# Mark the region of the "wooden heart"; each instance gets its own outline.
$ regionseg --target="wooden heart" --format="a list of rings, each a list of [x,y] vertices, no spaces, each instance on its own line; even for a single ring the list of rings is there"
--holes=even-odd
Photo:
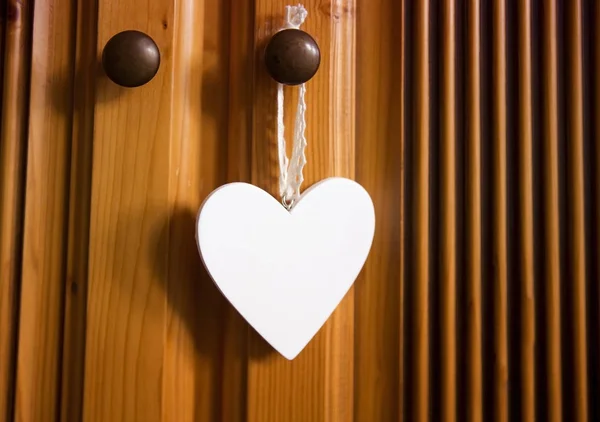
[[[352,285],[364,265],[372,243],[375,226],[375,218],[372,200],[364,188],[354,181],[343,178],[330,178],[320,182],[304,192],[290,212],[265,191],[253,185],[244,183],[231,183],[216,189],[204,202],[198,215],[196,236],[201,257],[208,272],[222,293],[255,330],[280,353],[289,360],[297,356],[327,320]]]

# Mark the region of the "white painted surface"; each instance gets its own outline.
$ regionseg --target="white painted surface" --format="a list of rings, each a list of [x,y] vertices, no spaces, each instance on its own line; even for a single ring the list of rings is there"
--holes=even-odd
[[[210,194],[201,207],[197,223],[197,243],[205,267],[222,293],[255,330],[281,354],[291,360],[302,350],[326,321],[352,285],[364,264],[372,244],[375,225],[374,208],[370,197],[363,187],[351,180],[342,178],[330,178],[320,182],[304,192],[290,212],[264,190],[246,183],[232,183],[221,187]]]

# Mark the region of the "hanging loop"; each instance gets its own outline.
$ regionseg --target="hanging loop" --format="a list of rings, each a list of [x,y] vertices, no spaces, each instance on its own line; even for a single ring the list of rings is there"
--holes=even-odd
[[[282,203],[287,209],[291,208],[300,195],[300,187],[303,182],[303,169],[306,163],[305,150],[307,143],[305,135],[306,123],[305,119],[306,107],[305,97],[306,87],[304,83],[299,84],[299,92],[295,120],[293,138],[292,154],[289,160],[286,153],[285,129],[284,124],[284,89],[283,84],[278,83],[277,88],[277,132],[279,167],[279,192],[282,199]],[[296,6],[287,6],[286,9],[284,28],[295,27],[299,27],[307,16],[307,12],[302,5]]]

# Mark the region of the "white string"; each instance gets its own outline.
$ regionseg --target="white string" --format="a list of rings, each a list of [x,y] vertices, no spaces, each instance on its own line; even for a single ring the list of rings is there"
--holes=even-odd
[[[306,88],[304,83],[299,86],[299,95],[294,127],[293,143],[291,159],[288,160],[286,153],[285,128],[284,125],[284,88],[282,84],[278,83],[277,90],[277,129],[279,164],[280,169],[279,180],[280,195],[283,203],[286,207],[290,208],[300,195],[300,187],[303,181],[303,169],[306,163],[305,150],[307,143],[305,135],[306,122],[305,117],[306,105],[305,98]],[[301,5],[296,6],[286,6],[284,24],[281,29],[287,29],[291,28],[298,29],[307,17],[307,10]]]

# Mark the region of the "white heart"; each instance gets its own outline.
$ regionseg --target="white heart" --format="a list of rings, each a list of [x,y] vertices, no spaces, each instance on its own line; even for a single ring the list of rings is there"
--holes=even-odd
[[[281,204],[265,191],[251,184],[233,183],[222,186],[210,194],[200,209],[197,222],[197,243],[204,265],[213,280],[222,293],[255,330],[281,354],[291,360],[303,349],[326,321],[350,288],[364,265],[372,243],[375,226],[375,216],[372,200],[364,188],[354,181],[343,178],[330,178],[320,182],[304,192],[289,212]]]

